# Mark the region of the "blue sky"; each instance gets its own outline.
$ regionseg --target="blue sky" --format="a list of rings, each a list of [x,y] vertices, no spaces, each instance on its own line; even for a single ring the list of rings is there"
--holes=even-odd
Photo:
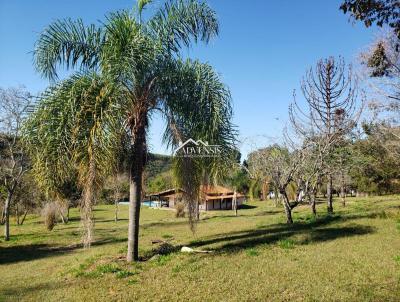
[[[241,150],[244,155],[254,146],[254,141],[259,146],[270,137],[279,137],[287,119],[287,108],[292,99],[293,89],[298,89],[299,82],[305,71],[320,58],[342,55],[348,63],[355,61],[359,52],[374,39],[375,29],[365,29],[361,23],[353,24],[348,21],[348,17],[338,10],[341,0],[253,0],[208,0],[209,4],[216,10],[221,24],[220,36],[207,46],[199,46],[184,50],[186,55],[208,62],[214,66],[230,89],[233,97],[234,115],[234,122],[237,126],[242,140]],[[37,93],[44,89],[48,84],[47,80],[41,79],[32,66],[32,51],[37,37],[41,30],[51,22],[59,18],[81,18],[87,23],[103,20],[105,13],[124,8],[130,9],[136,2],[132,0],[70,0],[66,1],[44,0],[27,1],[23,0],[0,0],[0,87],[25,85],[30,92]],[[159,118],[153,117],[150,135],[150,143],[151,151],[159,153],[171,153],[161,145],[161,134],[163,125]],[[161,3],[155,1],[147,12]]]

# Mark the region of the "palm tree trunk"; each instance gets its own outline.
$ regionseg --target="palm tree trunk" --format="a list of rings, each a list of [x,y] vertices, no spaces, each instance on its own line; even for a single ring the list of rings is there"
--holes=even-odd
[[[81,203],[81,218],[83,229],[83,244],[84,248],[90,248],[93,240],[93,207],[95,200],[95,193],[93,188],[94,184],[90,183],[84,190],[84,194]]]
[[[96,176],[96,164],[93,158],[90,158],[89,168],[89,172],[85,181],[85,186],[83,190],[83,194],[81,202],[81,219],[83,227],[83,242],[84,248],[90,248],[93,240],[94,232],[93,228],[94,224],[93,215],[93,207],[96,201],[97,197],[96,193],[97,191],[95,182]]]
[[[332,175],[328,175],[327,192],[327,210],[328,214],[332,214],[333,212],[333,179]]]
[[[146,150],[145,125],[132,130],[133,144],[131,151],[130,182],[129,209],[128,241],[127,261],[130,262],[139,260],[138,246],[139,244],[139,225],[141,201],[143,172],[145,163],[144,161]]]

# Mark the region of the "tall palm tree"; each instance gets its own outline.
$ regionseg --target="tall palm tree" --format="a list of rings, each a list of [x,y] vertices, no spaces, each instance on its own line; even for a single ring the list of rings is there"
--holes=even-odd
[[[219,27],[215,13],[206,3],[193,0],[168,0],[150,18],[144,18],[142,14],[150,0],[140,0],[133,11],[118,11],[107,16],[106,21],[99,26],[93,25],[85,26],[81,20],[58,20],[47,27],[41,34],[35,46],[34,59],[37,70],[44,76],[55,82],[42,96],[42,100],[26,125],[26,137],[31,150],[35,170],[39,180],[48,188],[56,188],[57,181],[77,173],[83,191],[82,196],[83,220],[86,225],[85,241],[91,243],[91,208],[96,198],[96,194],[104,179],[115,166],[117,154],[123,149],[120,142],[125,135],[130,141],[129,155],[130,161],[130,193],[127,261],[138,260],[139,219],[142,190],[142,176],[146,161],[148,129],[153,113],[157,112],[167,121],[163,139],[171,148],[191,137],[221,145],[228,155],[234,141],[235,131],[231,121],[232,114],[230,93],[211,66],[200,62],[181,58],[181,49],[199,41],[207,42],[218,34]],[[217,175],[226,158],[200,159],[176,158],[175,164],[178,181],[186,193],[192,218],[195,211],[199,185],[204,179]],[[57,71],[61,68],[78,70],[68,79],[57,83]]]

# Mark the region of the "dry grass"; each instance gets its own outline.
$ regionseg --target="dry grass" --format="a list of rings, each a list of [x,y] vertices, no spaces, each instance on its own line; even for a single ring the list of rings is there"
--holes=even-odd
[[[23,226],[12,226],[12,238],[10,242],[0,242],[0,301],[225,301],[400,301],[400,200],[398,196],[350,199],[347,207],[343,208],[336,202],[336,215],[329,217],[322,215],[316,220],[312,218],[306,205],[295,210],[293,227],[285,225],[282,209],[274,207],[273,202],[252,202],[235,217],[231,211],[224,211],[203,213],[195,235],[191,233],[186,220],[174,218],[175,212],[143,208],[141,224],[141,256],[149,261],[128,265],[123,260],[126,249],[127,207],[121,206],[121,220],[115,224],[113,217],[113,206],[100,206],[95,209],[95,242],[89,252],[80,248],[79,213],[75,210],[68,225],[57,224],[52,232],[46,231],[39,217],[29,217]],[[177,251],[182,244],[193,248],[213,250],[211,254],[182,254]],[[162,241],[168,240],[168,249],[152,244],[155,239]],[[325,212],[325,204],[318,205],[319,212]]]
[[[57,206],[56,203],[52,202],[51,203],[47,203],[43,209],[42,208],[41,214],[43,218],[46,229],[49,231],[53,230],[57,222],[57,218],[56,218],[58,211],[59,211]]]
[[[175,217],[178,218],[184,218],[185,216],[185,204],[183,203],[177,203],[175,206]]]

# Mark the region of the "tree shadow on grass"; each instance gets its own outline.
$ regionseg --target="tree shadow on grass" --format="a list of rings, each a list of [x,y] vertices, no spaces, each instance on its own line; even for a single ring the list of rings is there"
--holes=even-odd
[[[211,220],[222,220],[232,218],[238,217],[233,214],[230,215],[219,215],[203,217],[199,220],[200,224],[201,222],[205,222]],[[187,221],[186,222],[187,224]]]
[[[176,221],[164,221],[145,223],[140,225],[140,226],[142,229],[146,229],[154,227],[172,226],[187,225],[189,220],[181,218],[183,219]]]
[[[271,215],[275,215],[278,213],[282,213],[283,209],[279,209],[275,210],[267,210],[255,213],[249,213],[243,212],[244,214],[242,215],[240,210],[237,216],[233,214],[225,215],[216,215],[204,217],[200,219],[200,222],[208,220],[214,220],[231,218],[244,217],[254,217]]]
[[[148,251],[147,251],[141,255],[139,260],[144,262],[149,260],[153,257],[158,255],[159,256],[168,255],[174,253],[176,253],[181,249],[182,245],[174,245],[167,242],[164,242],[159,245]]]
[[[239,206],[238,207],[239,210],[244,210],[257,208],[257,206],[247,204],[243,204]]]
[[[116,223],[124,221],[128,221],[128,218],[118,218],[118,219],[116,222],[115,219],[96,219],[97,224],[98,223],[103,222],[101,223],[106,223],[110,222],[112,223]]]
[[[76,251],[83,248],[82,243],[65,246],[58,246],[47,244],[36,244],[20,245],[5,247],[0,247],[0,265],[14,263],[24,261],[30,261],[43,258],[50,257],[55,257]],[[127,240],[124,238],[106,238],[93,242],[91,246],[99,246],[107,244],[114,243],[124,242]]]
[[[252,215],[247,215],[250,216],[254,216],[254,217],[270,215],[277,215],[275,214],[281,213],[283,212],[283,208],[276,208],[276,210],[266,210],[259,212],[255,213]]]
[[[22,287],[16,287],[12,286],[5,288],[3,288],[1,292],[0,298],[1,300],[1,295],[2,295],[7,298],[17,298],[22,299],[23,297],[28,298],[33,293],[38,291],[59,289],[68,286],[64,283],[60,282],[45,282],[35,285],[29,285]]]
[[[189,246],[194,248],[205,247],[211,245],[217,245],[210,248],[216,252],[231,253],[237,252],[243,249],[252,248],[261,245],[278,243],[276,242],[287,239],[295,235],[306,235],[304,239],[295,242],[300,245],[328,241],[343,237],[355,236],[359,236],[372,233],[376,230],[371,226],[357,225],[338,227],[326,227],[330,224],[341,220],[341,216],[327,216],[322,219],[307,223],[296,223],[292,225],[283,224],[279,224],[263,227],[256,230],[239,231],[226,234],[220,234],[192,242]]]
[[[81,218],[78,216],[71,216],[73,217],[69,217],[66,223],[63,223],[60,218],[56,218],[58,219],[58,225],[67,225],[72,223],[73,222],[79,222]],[[39,225],[44,225],[44,220],[39,217],[35,218],[38,220],[34,221],[31,221],[30,224]],[[26,224],[27,223],[23,224],[26,225]]]

